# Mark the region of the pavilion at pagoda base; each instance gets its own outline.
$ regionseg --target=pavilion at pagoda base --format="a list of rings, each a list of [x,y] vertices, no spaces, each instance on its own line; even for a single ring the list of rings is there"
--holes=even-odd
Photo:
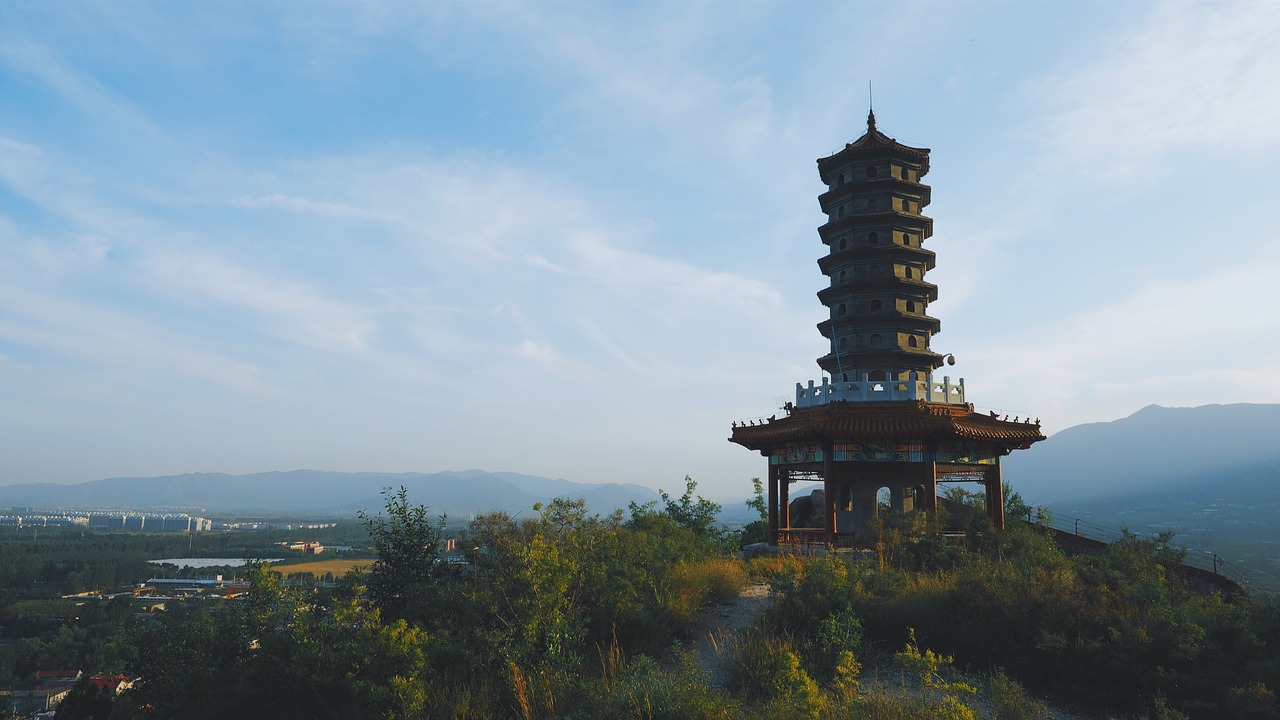
[[[826,405],[792,410],[791,414],[758,423],[734,424],[731,441],[760,452],[768,459],[768,543],[777,544],[848,546],[868,545],[880,509],[879,496],[887,490],[889,510],[899,513],[937,510],[939,482],[975,482],[984,485],[988,517],[996,529],[1004,529],[1003,494],[999,458],[1044,438],[1037,424],[1005,421],[992,415],[974,413],[971,405],[952,405],[910,401],[875,403],[834,402]],[[819,502],[804,519],[792,518],[791,485],[809,481],[821,483],[822,492],[809,496]]]

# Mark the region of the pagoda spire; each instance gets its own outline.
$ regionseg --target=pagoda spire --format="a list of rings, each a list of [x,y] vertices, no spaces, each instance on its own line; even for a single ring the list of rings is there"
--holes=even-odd
[[[868,80],[868,104],[869,110],[867,124],[868,122],[868,135],[874,137],[876,130],[874,112],[874,102],[872,84],[871,80]]]

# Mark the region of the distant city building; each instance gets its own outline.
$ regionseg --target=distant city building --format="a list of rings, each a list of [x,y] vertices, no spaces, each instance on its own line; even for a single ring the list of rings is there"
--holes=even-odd
[[[11,527],[64,527],[78,525],[84,526],[88,524],[88,517],[83,515],[45,514],[38,514],[28,508],[27,511],[21,514],[0,515],[0,526]]]
[[[88,514],[88,526],[93,529],[159,532],[203,532],[212,530],[212,522],[204,518],[191,516],[183,513],[166,513],[160,514],[138,513],[126,511],[98,511]]]

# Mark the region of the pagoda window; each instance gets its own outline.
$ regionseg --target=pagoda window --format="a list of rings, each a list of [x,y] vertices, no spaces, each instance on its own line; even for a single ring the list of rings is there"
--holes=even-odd
[[[844,217],[845,213],[845,209],[843,205],[841,205],[838,209],[838,216],[840,217]]]
[[[912,348],[918,348],[919,344],[916,336],[908,336],[908,346]]]
[[[841,186],[845,184],[845,177],[843,173],[841,173],[838,177],[837,182],[837,186]]]
[[[845,238],[841,238],[839,245],[839,249],[841,250],[845,250],[847,246],[847,241]]]
[[[846,306],[843,302],[838,307],[838,315],[843,317],[846,313]]]
[[[839,283],[842,284],[846,282],[846,271],[842,270],[839,273]]]
[[[878,204],[876,198],[872,198],[867,201],[867,206],[866,206],[869,211],[873,211],[878,209]]]
[[[866,178],[875,178],[878,176],[878,172],[876,166],[869,166],[866,171]]]
[[[843,337],[839,339],[838,346],[840,350],[845,350],[847,347],[847,338]]]
[[[870,345],[873,347],[883,347],[883,340],[881,335],[877,333],[873,333],[870,337]]]
[[[873,381],[883,381],[888,379],[887,375],[883,370],[879,370],[869,373],[868,380]]]
[[[869,244],[878,244],[878,233],[872,232],[867,235],[867,240]]]
[[[879,277],[882,273],[882,268],[878,265],[872,265],[869,270],[869,275],[873,277]]]

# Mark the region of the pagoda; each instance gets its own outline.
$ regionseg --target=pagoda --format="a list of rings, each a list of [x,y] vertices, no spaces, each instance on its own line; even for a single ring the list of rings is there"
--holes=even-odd
[[[1004,529],[1000,457],[1044,439],[1038,423],[1002,420],[993,413],[977,413],[966,399],[964,381],[936,380],[934,372],[955,357],[931,351],[931,338],[940,331],[940,321],[928,314],[929,303],[937,299],[937,287],[924,279],[935,263],[935,254],[923,246],[933,232],[933,220],[921,213],[930,202],[931,188],[920,181],[929,171],[929,150],[902,144],[877,130],[873,113],[869,113],[866,134],[836,153],[817,161],[820,178],[827,188],[818,198],[827,220],[818,230],[826,250],[817,263],[829,282],[817,294],[829,313],[817,328],[829,342],[829,351],[817,361],[824,374],[820,382],[797,383],[794,403],[786,403],[784,416],[733,424],[730,441],[761,453],[768,461],[768,544],[856,545],[866,534],[880,510],[877,498],[887,489],[891,511],[936,510],[939,482],[975,482],[984,485],[987,513],[995,528]],[[792,527],[790,485],[803,481],[821,481],[820,527]]]

